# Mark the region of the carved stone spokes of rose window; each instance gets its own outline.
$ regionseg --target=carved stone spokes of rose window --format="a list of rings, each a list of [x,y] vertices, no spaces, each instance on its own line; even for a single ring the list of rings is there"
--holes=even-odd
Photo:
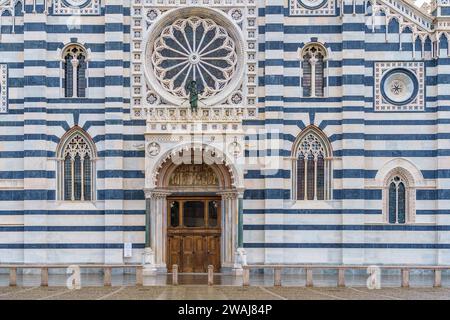
[[[175,96],[181,98],[188,98],[189,94],[187,85],[192,79],[197,82],[201,98],[211,97],[219,93],[232,79],[237,67],[237,58],[235,42],[229,35],[225,28],[216,24],[213,20],[197,17],[190,17],[185,19],[180,19],[165,28],[162,32],[160,37],[156,39],[151,57],[154,70],[157,79],[166,90]]]

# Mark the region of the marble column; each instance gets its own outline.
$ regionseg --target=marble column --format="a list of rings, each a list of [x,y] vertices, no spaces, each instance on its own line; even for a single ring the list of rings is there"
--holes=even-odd
[[[145,190],[146,202],[146,218],[145,224],[146,228],[145,233],[145,247],[143,255],[143,275],[153,275],[159,272],[166,272],[166,260],[165,256],[166,242],[166,223],[167,213],[166,198],[170,193],[165,191],[152,189],[153,190]]]
[[[240,209],[242,213],[242,194],[234,190],[222,192],[219,194],[222,196],[223,206],[222,231],[223,242],[222,247],[222,269],[225,271],[229,270],[239,274],[239,270],[242,270],[241,258],[241,254],[238,249],[239,241],[242,241],[242,235],[240,235],[240,226],[242,227],[242,223],[240,224]]]
[[[237,247],[235,253],[235,258],[233,272],[234,270],[235,275],[242,275],[242,270],[243,272],[242,266],[247,264],[247,259],[246,252],[243,246],[244,241],[243,238],[243,192],[239,192],[237,200],[238,208],[237,212],[238,216],[237,235]]]

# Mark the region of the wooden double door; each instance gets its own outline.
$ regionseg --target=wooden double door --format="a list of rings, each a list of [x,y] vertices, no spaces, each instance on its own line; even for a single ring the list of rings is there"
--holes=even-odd
[[[196,273],[207,272],[208,265],[213,265],[215,273],[220,271],[221,222],[221,199],[217,197],[173,197],[168,199],[168,219],[167,223],[168,227],[168,255],[167,253],[169,270],[176,263],[179,268],[179,272],[192,272]]]

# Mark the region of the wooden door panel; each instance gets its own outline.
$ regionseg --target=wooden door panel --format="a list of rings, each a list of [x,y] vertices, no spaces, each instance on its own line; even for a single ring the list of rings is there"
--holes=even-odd
[[[194,270],[194,244],[195,244],[193,236],[183,236],[183,242],[182,248],[183,246],[182,257],[183,255],[182,262],[182,271],[180,272],[193,272]]]
[[[199,236],[195,236],[194,239],[194,267],[193,265],[194,272],[205,272],[205,265],[206,249],[206,245],[204,239],[205,238],[201,235]]]
[[[168,256],[168,262],[167,269],[172,270],[173,265],[176,264],[178,265],[180,270],[181,264],[182,242],[183,238],[179,236],[170,236],[168,240],[169,253]]]
[[[207,236],[206,239],[208,252],[207,253],[207,257],[208,265],[212,265],[214,266],[214,270],[215,272],[219,272],[220,268],[220,236]]]

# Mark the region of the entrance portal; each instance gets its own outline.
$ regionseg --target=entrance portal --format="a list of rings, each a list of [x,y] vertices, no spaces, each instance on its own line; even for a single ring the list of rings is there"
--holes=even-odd
[[[238,233],[239,217],[242,210],[242,174],[231,163],[224,154],[209,146],[192,144],[187,146],[183,145],[173,149],[169,149],[155,164],[145,166],[155,169],[147,175],[152,179],[147,179],[146,198],[146,251],[144,255],[144,263],[149,273],[170,270],[174,264],[179,265],[179,272],[205,273],[211,264],[216,272],[227,272],[239,268],[239,264],[236,259],[238,245],[241,233]],[[147,157],[146,161],[152,160]]]
[[[180,272],[207,272],[208,265],[214,265],[214,272],[219,272],[220,268],[221,218],[221,199],[218,197],[169,197],[167,204],[168,219],[167,223],[168,251],[167,255],[169,266],[178,264]]]

